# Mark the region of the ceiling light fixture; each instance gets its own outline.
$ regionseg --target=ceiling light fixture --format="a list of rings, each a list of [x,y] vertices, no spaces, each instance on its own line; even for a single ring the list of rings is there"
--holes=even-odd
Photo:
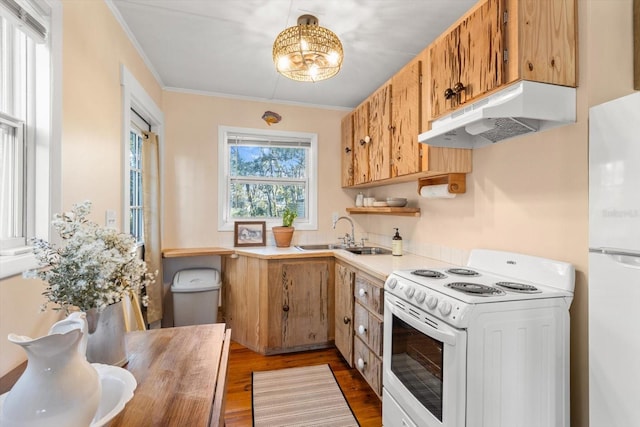
[[[303,15],[298,18],[297,26],[287,28],[278,35],[273,45],[273,59],[278,72],[289,79],[305,82],[314,82],[330,78],[337,74],[341,67],[343,59],[343,47],[338,37],[331,31],[318,25],[318,19],[311,15]]]

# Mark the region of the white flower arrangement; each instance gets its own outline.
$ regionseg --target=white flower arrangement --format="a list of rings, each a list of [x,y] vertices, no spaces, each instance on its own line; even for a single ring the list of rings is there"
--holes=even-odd
[[[94,308],[99,311],[133,293],[139,295],[143,288],[154,281],[155,275],[147,271],[146,263],[136,255],[136,241],[131,235],[117,232],[117,230],[103,227],[86,219],[91,209],[91,201],[73,205],[72,211],[55,215],[51,223],[66,243],[64,247],[58,248],[41,239],[33,239],[34,253],[41,265],[41,269],[24,272],[23,276],[27,278],[39,278],[48,283],[43,295],[48,299],[40,308],[44,311],[50,303],[58,304],[53,310],[63,310],[68,314],[73,306],[85,312]],[[142,300],[143,305],[147,305],[146,295]]]

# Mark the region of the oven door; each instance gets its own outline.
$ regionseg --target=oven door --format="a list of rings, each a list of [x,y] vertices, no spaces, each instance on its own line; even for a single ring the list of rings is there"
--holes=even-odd
[[[454,328],[438,319],[389,293],[385,293],[383,352],[383,422],[386,427],[398,425],[412,424],[428,427],[457,427],[465,425],[466,386],[466,331]],[[392,415],[404,412],[409,416],[411,422],[405,422]]]

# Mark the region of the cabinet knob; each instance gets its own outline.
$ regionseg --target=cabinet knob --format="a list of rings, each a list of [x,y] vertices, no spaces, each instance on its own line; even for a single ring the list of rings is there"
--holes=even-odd
[[[283,311],[287,312],[289,311],[289,307],[288,304],[284,304],[286,305],[283,305]]]
[[[358,358],[357,363],[357,365],[358,369],[363,370],[365,368],[366,364],[366,363],[362,358]]]
[[[360,297],[364,297],[366,294],[366,293],[365,289],[361,288],[360,290],[359,288],[359,295]]]
[[[452,88],[447,88],[444,93],[444,96],[446,100],[453,98],[455,94]]]
[[[361,335],[364,335],[366,333],[366,329],[363,325],[359,325],[358,329],[358,333]]]
[[[371,140],[370,136],[365,136],[364,138],[359,141],[360,145],[363,146],[371,141]]]
[[[460,82],[459,82],[455,84],[453,88],[453,92],[456,94],[458,94],[466,89],[464,85]]]
[[[344,324],[346,324],[350,323],[350,320],[346,315],[343,319]]]
[[[345,147],[345,153],[347,154],[351,152],[352,151],[351,148],[347,147]]]

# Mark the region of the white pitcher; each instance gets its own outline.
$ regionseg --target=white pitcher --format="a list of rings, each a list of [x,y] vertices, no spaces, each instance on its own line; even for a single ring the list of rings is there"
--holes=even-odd
[[[8,427],[56,427],[61,426],[76,427],[86,427],[90,425],[99,405],[101,396],[101,386],[99,377],[97,372],[86,359],[87,322],[85,313],[73,313],[65,319],[58,322],[51,327],[48,335],[35,339],[9,333],[8,340],[20,346],[27,352],[28,362],[26,370],[5,398],[0,416],[0,425]]]

